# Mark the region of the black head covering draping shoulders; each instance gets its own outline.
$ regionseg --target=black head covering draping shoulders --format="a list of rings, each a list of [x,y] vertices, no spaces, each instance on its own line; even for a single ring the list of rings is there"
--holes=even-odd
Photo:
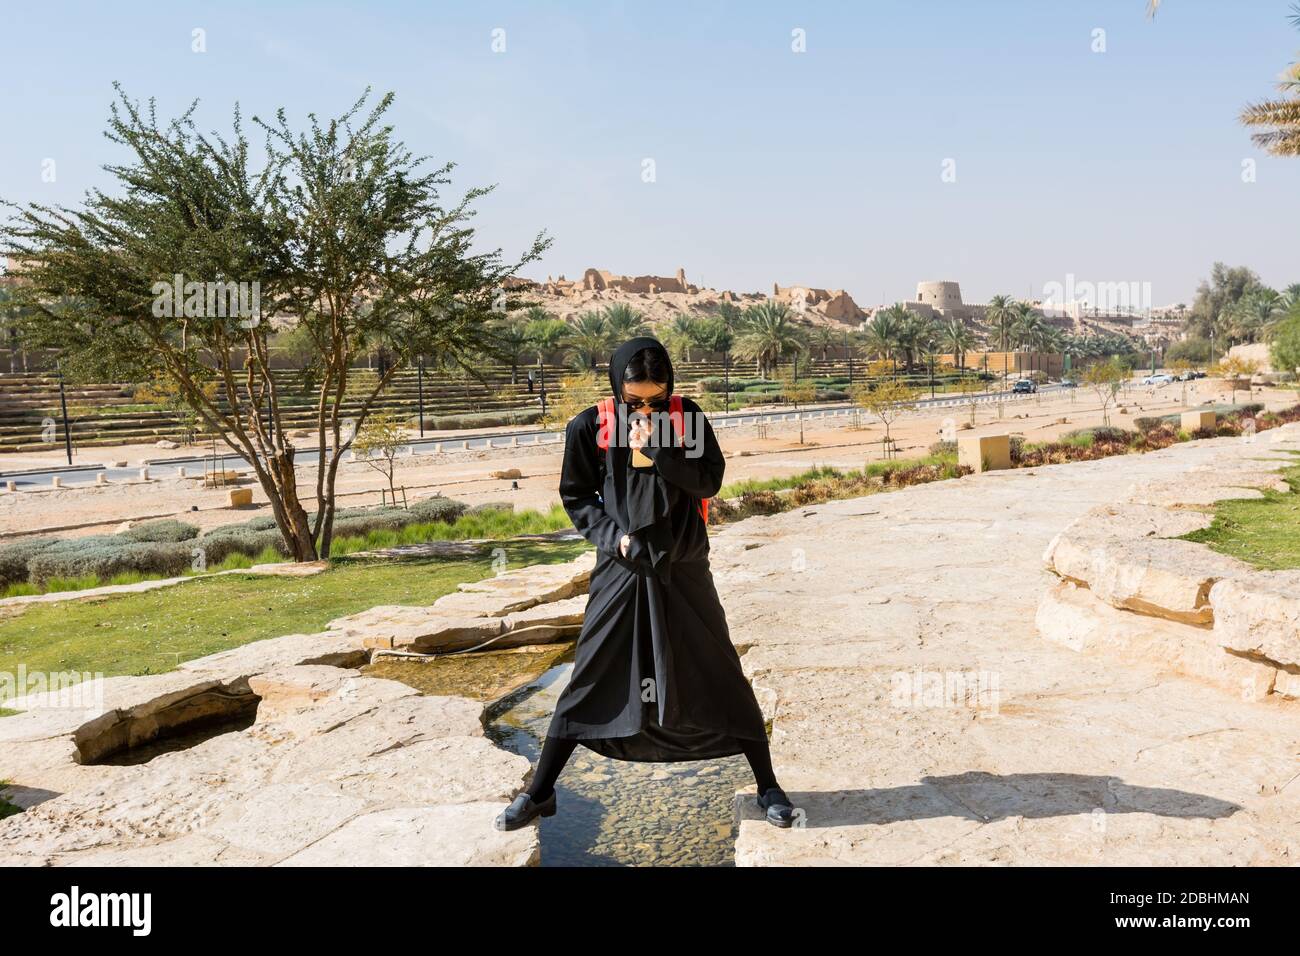
[[[643,532],[652,565],[658,570],[666,570],[665,560],[672,548],[671,510],[679,495],[677,488],[665,480],[656,468],[640,469],[630,466],[631,450],[628,443],[630,409],[624,401],[622,386],[627,365],[638,352],[646,348],[658,352],[668,371],[666,395],[673,393],[674,373],[670,356],[660,341],[650,336],[638,336],[625,341],[612,355],[609,366],[609,380],[615,404],[616,419],[612,427],[606,466],[610,469],[618,519],[629,533]],[[621,436],[620,440],[613,439],[616,434]]]

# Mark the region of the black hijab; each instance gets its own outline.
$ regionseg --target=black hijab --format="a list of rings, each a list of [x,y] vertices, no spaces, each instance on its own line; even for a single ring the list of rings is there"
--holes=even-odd
[[[643,531],[652,566],[663,575],[667,572],[667,557],[673,546],[671,511],[678,494],[676,487],[664,480],[656,469],[640,469],[630,466],[631,450],[628,444],[630,410],[622,397],[625,369],[637,352],[647,348],[658,352],[668,371],[665,395],[672,395],[674,375],[671,359],[660,341],[650,336],[637,336],[623,343],[612,355],[609,366],[609,377],[615,404],[616,417],[611,434],[621,430],[621,440],[610,440],[608,448],[608,460],[615,499],[614,504],[618,519],[628,533]]]

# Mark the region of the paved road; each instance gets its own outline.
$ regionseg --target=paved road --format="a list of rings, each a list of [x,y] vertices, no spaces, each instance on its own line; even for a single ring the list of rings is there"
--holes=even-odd
[[[411,455],[435,455],[444,450],[498,448],[562,442],[563,430],[541,431],[532,429],[490,433],[478,433],[413,440],[404,449]],[[13,481],[17,492],[48,487],[57,475],[64,487],[93,485],[102,472],[108,481],[130,480],[139,477],[140,468],[105,468],[100,462],[89,465],[60,466],[31,471],[0,471],[0,482]],[[709,413],[710,421],[715,429],[797,420],[798,413],[788,410]],[[155,459],[148,465],[150,478],[174,477],[182,467],[191,475],[213,468],[212,456],[190,455]],[[852,415],[854,406],[850,402],[809,407],[802,411],[805,422]],[[917,403],[924,408],[937,409],[967,404],[971,399],[939,396],[933,399],[926,398]],[[233,454],[221,455],[222,467],[227,470],[250,471],[250,466],[243,457]],[[295,458],[300,466],[310,466],[316,460],[317,448],[298,449]],[[105,456],[101,460],[112,460],[113,448],[94,448],[83,453]],[[985,393],[975,398],[978,403],[986,404],[997,400],[997,393]],[[1029,400],[1034,396],[1006,393],[1003,399],[1010,402]],[[1058,390],[1059,386],[1051,385],[1040,388],[1040,395]]]

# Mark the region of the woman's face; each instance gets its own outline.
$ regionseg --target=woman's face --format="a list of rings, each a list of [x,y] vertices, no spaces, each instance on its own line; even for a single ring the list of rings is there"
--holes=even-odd
[[[661,411],[667,407],[668,395],[666,383],[659,383],[651,381],[623,382],[623,399],[635,411]]]

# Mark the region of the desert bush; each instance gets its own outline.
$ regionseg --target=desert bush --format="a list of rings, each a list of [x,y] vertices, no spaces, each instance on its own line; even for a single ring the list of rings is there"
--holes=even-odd
[[[948,462],[940,464],[921,464],[891,468],[882,472],[880,478],[882,486],[889,488],[899,488],[962,476],[973,471],[970,466]]]
[[[90,538],[67,539],[34,555],[27,565],[30,583],[43,587],[53,579],[95,577],[103,581],[124,573],[179,575],[189,568],[192,559],[190,542],[128,542],[117,536],[94,536]]]
[[[136,525],[121,533],[122,537],[131,542],[150,542],[155,543],[188,541],[197,537],[199,533],[199,527],[174,519],[157,519]]]
[[[1087,428],[1072,430],[1063,434],[1059,437],[1058,442],[1071,444],[1084,443],[1128,444],[1133,434],[1126,429],[1113,426],[1096,426]]]
[[[420,522],[439,521],[451,523],[465,513],[467,507],[464,503],[444,496],[438,495],[418,501],[410,506],[408,512],[413,522]]]
[[[22,540],[0,546],[0,590],[14,584],[24,583],[28,581],[28,564],[34,556],[59,543],[59,538],[35,538]]]
[[[743,493],[735,504],[738,517],[746,517],[754,515],[760,515],[775,514],[785,510],[786,506],[783,496],[774,491],[755,491]]]
[[[958,452],[958,443],[954,440],[945,440],[934,441],[929,447],[929,454],[934,455],[956,455]]]
[[[209,566],[220,564],[232,555],[243,555],[250,558],[259,555],[269,547],[287,557],[282,538],[277,529],[253,529],[240,525],[235,525],[213,530],[190,545],[203,549],[205,562]]]
[[[510,410],[434,415],[426,413],[424,427],[429,430],[473,429],[511,425],[532,424],[540,421],[540,404],[537,408],[529,407]],[[411,416],[405,423],[409,428],[419,428],[419,416]],[[548,378],[548,403],[552,395],[552,386]],[[531,400],[536,400],[536,394]]]
[[[1179,440],[1177,423],[1162,421],[1156,426],[1144,430],[1135,436],[1132,442],[1132,448],[1139,451],[1148,451],[1161,449],[1173,444]]]
[[[333,535],[336,539],[351,536],[363,536],[378,530],[397,530],[413,521],[407,509],[391,506],[379,507],[361,507],[340,509],[336,512]]]
[[[726,391],[728,380],[721,376],[708,376],[699,379],[696,383],[702,391],[720,393]],[[741,391],[755,386],[772,384],[759,379],[745,379],[731,376],[729,382],[730,392]]]

